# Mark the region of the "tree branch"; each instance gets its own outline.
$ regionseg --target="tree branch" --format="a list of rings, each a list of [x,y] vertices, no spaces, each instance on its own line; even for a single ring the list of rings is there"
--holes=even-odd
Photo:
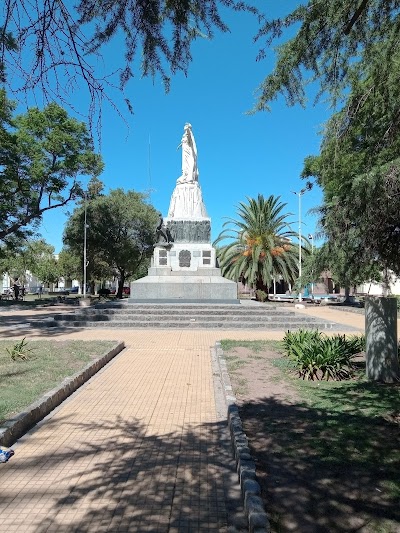
[[[345,27],[343,31],[345,35],[349,35],[350,32],[352,28],[357,21],[360,17],[362,13],[365,9],[367,5],[368,1],[369,0],[362,0],[362,1],[358,8],[351,19]]]

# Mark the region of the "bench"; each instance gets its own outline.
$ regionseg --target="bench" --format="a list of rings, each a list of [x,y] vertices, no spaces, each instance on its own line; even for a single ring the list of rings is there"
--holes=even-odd
[[[0,294],[0,300],[13,300],[14,298],[14,296],[12,292],[2,292],[4,293]]]

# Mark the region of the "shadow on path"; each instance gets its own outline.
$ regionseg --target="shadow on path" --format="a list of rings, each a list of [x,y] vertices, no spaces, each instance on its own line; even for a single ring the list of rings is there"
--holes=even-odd
[[[89,421],[84,424],[71,424],[71,438],[53,453],[38,447],[36,454],[22,461],[13,460],[6,464],[8,476],[2,483],[2,496],[0,507],[8,511],[29,504],[29,521],[36,525],[35,533],[54,531],[62,533],[115,531],[192,532],[226,532],[228,514],[237,522],[228,531],[246,531],[246,524],[240,508],[239,494],[226,493],[234,475],[225,423],[212,423],[183,428],[178,432],[154,436],[137,420],[119,419],[113,420]],[[24,475],[30,477],[35,483],[22,486],[19,491],[13,488],[13,481]],[[52,419],[46,422],[46,435],[40,435],[44,443],[51,441]],[[72,440],[75,432],[81,436],[87,434],[79,443]],[[43,506],[46,502],[47,512],[43,514]],[[62,423],[70,424],[65,416]]]

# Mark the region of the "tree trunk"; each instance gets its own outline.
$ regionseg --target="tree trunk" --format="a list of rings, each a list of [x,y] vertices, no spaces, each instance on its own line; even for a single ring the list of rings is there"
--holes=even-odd
[[[349,303],[350,301],[350,286],[346,286],[345,289],[345,298],[344,303]]]
[[[117,297],[118,299],[122,299],[123,297],[123,290],[125,279],[125,277],[122,273],[118,279],[118,286]]]
[[[399,380],[400,376],[398,353],[397,328],[397,302],[395,298],[375,297],[367,296],[365,306],[366,355],[366,368],[367,378],[373,381],[378,381],[388,383],[393,383]]]

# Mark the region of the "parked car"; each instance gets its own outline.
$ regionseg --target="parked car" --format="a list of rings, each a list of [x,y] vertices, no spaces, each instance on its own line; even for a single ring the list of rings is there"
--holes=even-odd
[[[75,294],[79,293],[79,286],[75,286],[67,289],[68,290],[70,294]]]

